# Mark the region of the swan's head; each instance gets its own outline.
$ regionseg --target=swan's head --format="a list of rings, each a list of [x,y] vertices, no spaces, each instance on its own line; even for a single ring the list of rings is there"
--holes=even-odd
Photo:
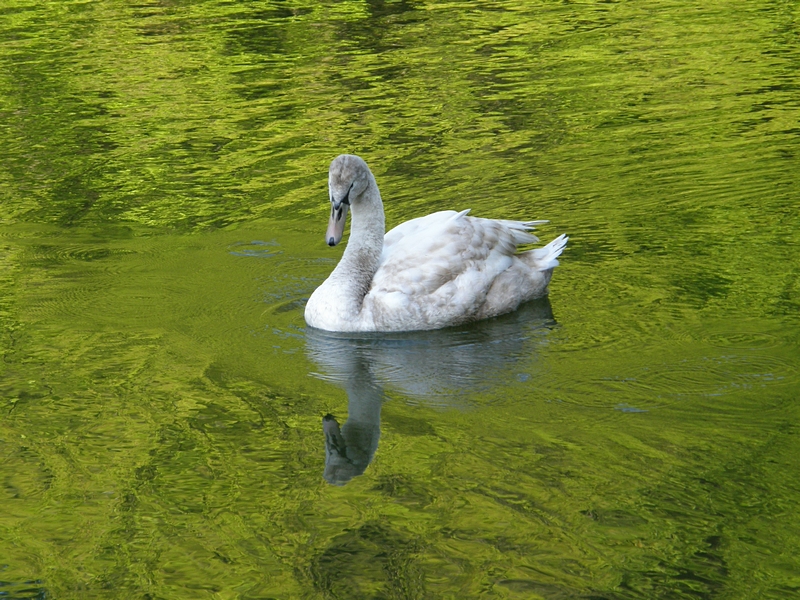
[[[330,165],[329,174],[329,191],[331,206],[331,213],[328,228],[326,234],[326,241],[331,246],[338,244],[342,237],[346,220],[346,216],[351,204],[359,198],[369,185],[370,172],[364,160],[357,156],[353,155],[342,154],[335,158]]]

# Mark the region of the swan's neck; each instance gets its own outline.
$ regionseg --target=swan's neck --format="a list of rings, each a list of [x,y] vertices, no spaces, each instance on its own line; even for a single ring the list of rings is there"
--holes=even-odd
[[[369,290],[375,273],[379,266],[384,243],[385,225],[383,206],[379,191],[374,178],[370,173],[368,186],[360,196],[353,199],[351,206],[351,224],[350,235],[343,257],[329,277],[329,281],[337,290],[339,304],[338,309],[345,318],[356,318],[361,310],[364,298]]]

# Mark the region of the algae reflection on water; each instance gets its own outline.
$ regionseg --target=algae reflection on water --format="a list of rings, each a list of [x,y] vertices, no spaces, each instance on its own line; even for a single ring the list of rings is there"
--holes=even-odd
[[[0,90],[0,596],[12,598],[439,598],[791,598],[800,593],[798,374],[800,138],[800,16],[795,2],[428,3],[424,2],[35,2],[1,0]],[[551,219],[541,239],[566,231],[571,239],[546,302],[486,324],[426,337],[363,339],[317,338],[303,328],[303,304],[341,255],[324,245],[327,164],[341,151],[363,154],[380,179],[389,226],[435,210],[471,208],[478,217]],[[330,413],[343,427],[358,401],[373,433],[364,470],[339,487],[326,482],[323,417]]]

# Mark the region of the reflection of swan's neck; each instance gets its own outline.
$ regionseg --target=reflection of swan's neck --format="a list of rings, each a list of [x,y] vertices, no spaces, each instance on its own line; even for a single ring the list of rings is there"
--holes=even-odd
[[[352,379],[347,382],[346,387],[348,398],[348,419],[343,429],[347,429],[351,423],[359,423],[374,429],[379,433],[381,407],[383,400],[383,390],[373,382],[370,374],[367,378],[357,380]]]
[[[370,173],[368,186],[358,197],[354,198],[351,207],[351,230],[346,249],[339,263],[330,276],[328,280],[339,296],[338,307],[345,318],[354,318],[360,312],[364,298],[369,290],[374,275],[380,262],[385,232],[385,223],[383,207],[380,194],[374,178]]]
[[[342,426],[342,433],[349,447],[357,449],[355,454],[363,463],[362,472],[370,462],[377,448],[380,435],[380,418],[382,403],[384,398],[382,389],[376,385],[367,365],[361,359],[345,385],[348,397],[348,414],[346,423]]]

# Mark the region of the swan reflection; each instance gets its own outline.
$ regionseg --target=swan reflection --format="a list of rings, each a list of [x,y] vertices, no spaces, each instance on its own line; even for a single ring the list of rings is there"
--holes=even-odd
[[[306,330],[306,352],[320,370],[312,374],[345,388],[348,398],[348,419],[341,427],[333,415],[326,415],[323,420],[326,455],[324,477],[329,483],[341,485],[364,472],[376,452],[380,433],[380,410],[385,397],[384,389],[401,394],[409,400],[439,406],[464,405],[471,397],[516,380],[526,380],[530,374],[517,371],[522,363],[527,367],[554,323],[550,301],[546,298],[527,304],[509,315],[460,327],[434,331],[369,334],[334,333],[313,329]]]

